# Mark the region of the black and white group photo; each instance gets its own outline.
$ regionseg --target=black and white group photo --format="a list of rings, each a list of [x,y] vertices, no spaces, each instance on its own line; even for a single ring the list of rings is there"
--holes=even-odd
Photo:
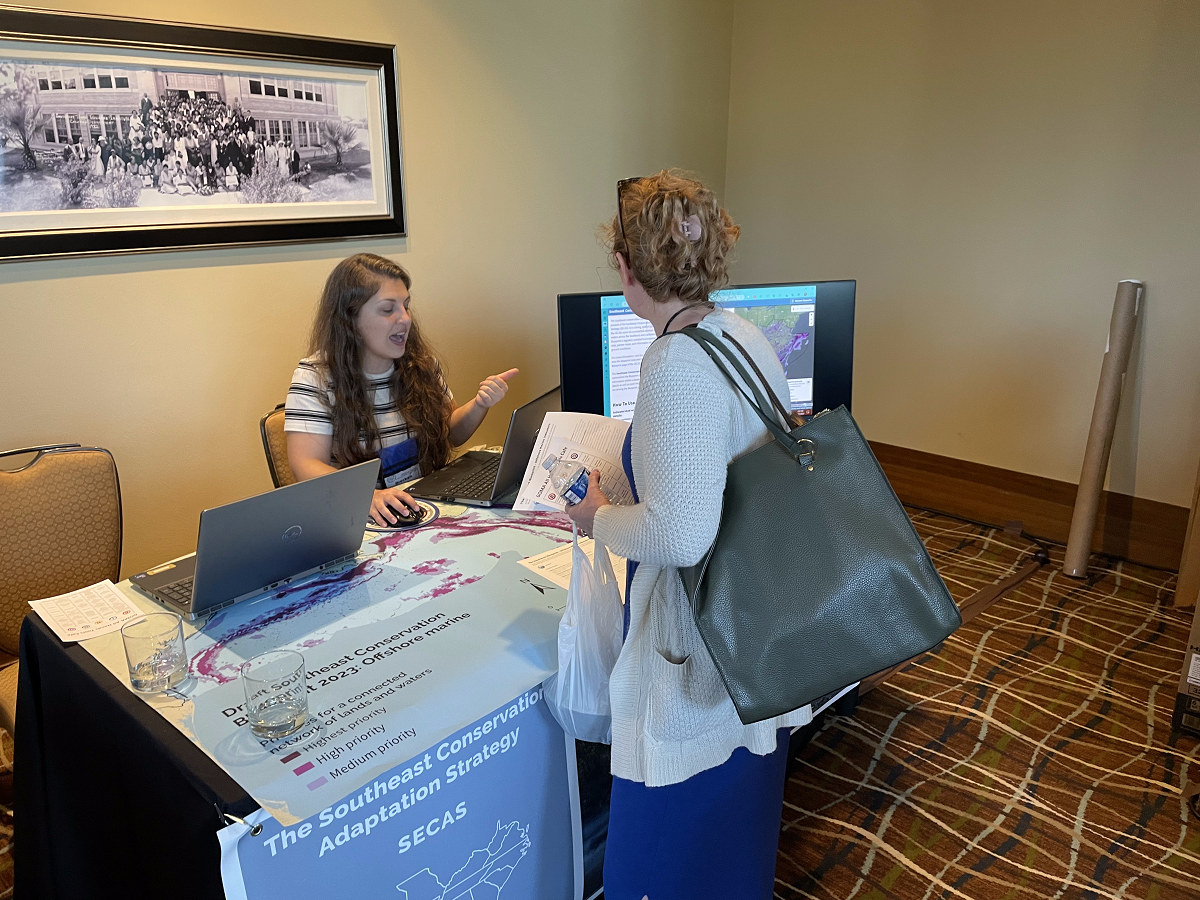
[[[376,194],[372,179],[371,139],[365,84],[327,79],[310,80],[283,74],[113,67],[113,63],[51,62],[0,58],[0,214],[61,210],[207,206],[211,205],[373,201]]]

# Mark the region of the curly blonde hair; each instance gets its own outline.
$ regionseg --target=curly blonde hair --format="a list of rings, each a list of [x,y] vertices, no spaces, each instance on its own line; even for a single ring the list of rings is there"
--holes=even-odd
[[[710,294],[727,284],[732,249],[740,235],[740,229],[707,186],[677,170],[665,170],[630,182],[620,192],[620,209],[612,221],[600,226],[600,235],[608,250],[611,264],[617,268],[616,253],[624,256],[633,274],[654,300],[661,302],[675,296],[691,304],[708,303]],[[701,239],[693,242],[685,235],[684,224],[694,214],[701,224]]]

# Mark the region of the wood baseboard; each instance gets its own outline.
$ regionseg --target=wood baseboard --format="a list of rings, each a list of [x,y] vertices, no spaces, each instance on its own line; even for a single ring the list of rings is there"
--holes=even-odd
[[[1018,519],[1027,533],[1058,543],[1066,543],[1078,485],[871,441],[871,446],[901,502],[1000,526]],[[1188,524],[1189,510],[1183,507],[1106,491],[1103,495],[1092,545],[1093,550],[1155,567],[1178,571]]]

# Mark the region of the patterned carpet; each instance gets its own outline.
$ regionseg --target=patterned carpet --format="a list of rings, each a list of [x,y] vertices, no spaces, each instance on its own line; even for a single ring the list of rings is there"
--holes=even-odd
[[[1019,900],[1023,898],[1189,900],[1200,898],[1200,821],[1187,811],[1187,796],[1200,791],[1200,741],[1170,733],[1171,713],[1193,610],[1171,609],[1174,574],[1094,557],[1091,578],[1080,582],[1061,575],[1062,548],[1050,547],[1052,562],[960,629],[939,654],[917,661],[863,697],[854,717],[832,717],[802,753],[787,786],[775,895],[780,899]],[[914,521],[959,603],[1028,562],[1036,546],[1021,538],[936,515],[914,511]]]
[[[854,717],[832,717],[802,753],[788,783],[774,894],[781,900],[944,900],[1027,900],[1198,900],[1200,896],[1200,819],[1188,816],[1186,797],[1200,790],[1200,741],[1170,733],[1171,709],[1193,610],[1170,608],[1175,575],[1096,557],[1091,579],[1076,582],[1061,575],[1061,548],[1051,548],[1051,563],[961,628],[942,650],[893,675],[863,698]],[[1003,532],[920,511],[910,511],[945,580],[960,602],[1028,564],[1037,545]],[[12,896],[12,811],[0,805],[0,899]],[[0,730],[0,780],[11,775],[11,739]]]
[[[13,810],[7,804],[11,802],[12,786],[12,761],[13,749],[12,738],[6,730],[0,728],[0,797],[2,801],[0,805],[0,900],[13,897]]]

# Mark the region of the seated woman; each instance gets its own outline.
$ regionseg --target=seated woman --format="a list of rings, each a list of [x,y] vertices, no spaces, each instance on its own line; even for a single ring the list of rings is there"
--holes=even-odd
[[[401,266],[381,256],[363,253],[341,261],[326,282],[312,328],[310,355],[297,366],[286,399],[285,427],[289,462],[296,479],[305,480],[379,456],[382,464],[379,485],[373,497],[370,514],[379,525],[395,525],[419,504],[398,486],[446,465],[452,446],[463,444],[474,434],[488,412],[507,392],[507,381],[519,372],[516,368],[484,379],[473,399],[456,408],[433,351],[424,340],[410,312],[410,276]]]
[[[629,561],[632,579],[627,591],[627,637],[610,679],[613,781],[604,871],[604,895],[611,900],[689,900],[705,896],[725,900],[771,900],[781,817],[789,727],[810,722],[809,707],[749,726],[743,725],[697,629],[678,569],[697,564],[717,536],[728,463],[771,439],[763,423],[691,338],[673,333],[693,325],[746,350],[783,403],[789,398],[787,379],[774,350],[756,326],[732,312],[716,308],[708,297],[726,282],[729,254],[740,232],[707,186],[666,171],[618,184],[617,216],[603,229],[631,311],[652,324],[658,337],[643,356],[637,404],[622,454],[636,504],[620,507],[609,505],[594,472],[585,499],[567,511],[580,528]]]
[[[174,160],[174,156],[169,156],[164,160],[159,168],[159,193],[170,194],[178,193],[176,185],[177,172],[175,168]]]

